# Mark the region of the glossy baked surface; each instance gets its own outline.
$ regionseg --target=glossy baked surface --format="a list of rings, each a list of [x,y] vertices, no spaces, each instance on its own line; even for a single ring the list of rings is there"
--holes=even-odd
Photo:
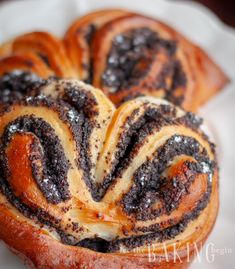
[[[206,11],[198,10],[198,5],[196,11],[194,6],[188,6],[185,3],[180,5],[170,4],[159,1],[157,7],[152,3],[143,8],[141,2],[136,1],[136,10],[140,12],[145,11],[148,15],[155,16],[173,24],[178,29],[186,34],[186,35],[205,48],[222,67],[232,79],[234,67],[230,56],[232,53],[234,45],[234,40],[232,32],[218,23],[218,21]],[[233,212],[230,211],[230,201],[233,196],[231,190],[233,185],[231,165],[229,161],[231,154],[231,141],[234,140],[229,138],[229,134],[232,134],[234,130],[233,120],[234,110],[232,85],[229,90],[213,100],[209,105],[205,107],[203,113],[214,133],[219,145],[219,154],[220,160],[223,164],[221,171],[221,175],[224,180],[221,183],[221,187],[222,201],[219,222],[217,224],[215,231],[209,241],[215,243],[216,246],[222,248],[225,246],[232,247],[232,235],[229,231],[233,228]],[[50,23],[46,20],[32,15],[31,21],[34,22],[38,29],[44,28],[46,30],[50,30],[59,35],[63,34],[65,21],[68,25],[72,19],[65,16],[61,20],[61,14],[59,11],[52,20],[50,14]],[[5,41],[23,32],[29,31],[33,30],[31,25],[28,25],[26,21],[27,16],[24,18],[26,22],[13,27],[13,21],[10,23],[8,19],[9,14],[4,8],[5,17],[1,15],[1,19],[7,21],[6,25],[7,29],[3,34]],[[220,268],[219,264],[224,264],[225,268],[231,266],[232,256],[224,256],[216,255],[215,261],[212,268]],[[75,18],[83,9],[79,6],[74,5],[63,7],[63,12],[69,12]],[[9,257],[7,264],[4,268],[9,265],[10,261],[14,261],[12,255],[3,250],[1,260],[3,263]],[[22,14],[28,7],[24,6],[16,7]],[[199,265],[204,268],[210,268],[204,259],[202,264]],[[99,7],[107,7],[108,2],[102,2]],[[41,5],[41,14],[45,14],[45,6]],[[91,6],[96,7],[96,3],[94,1]],[[224,233],[217,232],[221,229]],[[9,268],[14,268],[12,263]],[[19,264],[15,266],[19,269]],[[57,9],[56,4],[53,8]],[[34,14],[32,9],[31,14]],[[199,21],[198,17],[202,18]],[[184,21],[187,20],[187,25]],[[222,128],[225,131],[221,132]],[[10,8],[9,12],[12,12]]]
[[[216,219],[218,208],[218,167],[216,157],[215,146],[201,129],[202,119],[163,100],[151,97],[140,97],[126,102],[116,109],[109,99],[99,90],[76,80],[52,80],[37,82],[35,94],[1,107],[0,126],[0,166],[1,172],[0,183],[1,193],[0,197],[1,219],[0,238],[17,252],[23,254],[26,260],[38,267],[43,266],[62,268],[69,264],[69,268],[97,267],[102,268],[104,263],[111,268],[120,268],[130,262],[129,268],[150,268],[151,264],[148,260],[149,246],[158,259],[162,259],[161,268],[166,264],[183,268],[189,265],[188,258],[192,259],[194,251],[193,246],[203,244],[211,231]],[[163,259],[164,247],[173,255],[173,247],[177,242],[183,264],[175,262],[173,257]],[[90,255],[98,256],[96,262],[90,260]],[[54,252],[62,256],[58,259],[54,257]],[[71,258],[61,255],[64,250]],[[45,253],[45,246],[53,253]],[[13,228],[14,240],[9,235]],[[32,238],[31,242],[25,239]],[[79,262],[79,267],[74,265]],[[113,264],[112,259],[117,261]]]
[[[69,26],[62,39],[57,37],[53,33],[42,31],[34,31],[13,38],[0,46],[0,83],[7,80],[5,74],[11,77],[11,72],[18,70],[32,72],[42,78],[48,78],[54,76],[61,78],[76,78],[100,88],[117,107],[128,100],[141,96],[152,96],[165,99],[190,111],[195,111],[223,89],[229,80],[221,68],[198,46],[185,37],[174,28],[157,19],[149,17],[123,9],[105,9],[89,13],[77,19]]]

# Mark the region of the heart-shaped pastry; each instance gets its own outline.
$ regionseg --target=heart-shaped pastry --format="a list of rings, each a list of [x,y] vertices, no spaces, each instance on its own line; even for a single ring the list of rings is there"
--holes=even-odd
[[[218,170],[216,162],[214,146],[200,127],[202,122],[200,118],[165,101],[151,97],[140,97],[127,102],[116,109],[107,97],[99,90],[80,82],[71,80],[51,80],[38,86],[36,96],[27,98],[1,108],[0,125],[0,166],[1,170],[0,183],[0,239],[4,240],[15,252],[19,253],[35,268],[172,268],[186,268],[195,253],[195,246],[200,248],[211,231],[216,218],[218,207]],[[176,245],[179,262],[172,253]]]

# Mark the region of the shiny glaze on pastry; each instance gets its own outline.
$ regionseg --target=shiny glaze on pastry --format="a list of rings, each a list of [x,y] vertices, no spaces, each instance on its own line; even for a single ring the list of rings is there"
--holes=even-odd
[[[17,37],[9,42],[3,45],[0,50],[0,75],[1,75],[12,70],[20,70],[33,72],[43,78],[48,78],[53,75],[60,77],[67,78],[76,78],[77,76],[68,57],[66,50],[62,41],[58,38],[52,34],[45,32],[39,32],[35,32],[27,33]]]
[[[149,95],[166,99],[191,111],[195,111],[200,106],[206,102],[228,82],[227,78],[217,65],[209,58],[203,50],[192,43],[171,27],[157,20],[137,14],[111,10],[109,11],[103,11],[91,13],[79,19],[73,24],[69,28],[65,36],[65,40],[67,49],[72,58],[76,61],[82,58],[83,62],[76,62],[75,65],[84,70],[85,74],[81,75],[80,78],[92,83],[95,87],[101,88],[110,99],[117,105],[127,100],[138,96]],[[86,38],[85,30],[92,29],[89,34],[89,38]],[[81,58],[75,55],[82,55]],[[90,74],[88,78],[87,72]],[[88,59],[90,56],[90,63]]]
[[[32,72],[42,78],[48,78],[52,76],[64,78],[77,78],[100,88],[111,100],[117,106],[126,101],[136,97],[148,95],[165,99],[190,111],[195,111],[202,105],[210,99],[228,83],[228,79],[221,69],[213,62],[203,50],[188,40],[171,27],[155,19],[140,15],[129,11],[116,9],[110,9],[92,12],[74,21],[66,32],[63,41],[48,32],[34,32],[25,34],[16,38],[0,47],[0,76],[15,70],[19,70],[27,72]]]
[[[203,244],[212,229],[218,211],[218,171],[214,146],[200,128],[202,120],[190,112],[186,112],[166,101],[149,97],[140,97],[124,103],[117,109],[101,91],[83,83],[75,81],[51,79],[45,85],[39,84],[40,94],[16,101],[1,108],[0,127],[1,143],[0,166],[1,170],[0,185],[0,238],[35,267],[42,268],[125,268],[155,268],[156,263],[150,263],[148,259],[149,247],[156,256],[156,262],[163,259],[158,268],[187,268],[187,254],[192,259],[194,252],[193,246]],[[178,243],[180,256],[184,263],[174,263],[172,253],[174,243]],[[164,259],[164,245],[169,253],[169,260]]]

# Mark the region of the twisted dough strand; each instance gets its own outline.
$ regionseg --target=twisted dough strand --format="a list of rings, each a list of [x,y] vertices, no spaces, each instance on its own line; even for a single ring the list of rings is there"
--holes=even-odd
[[[29,71],[37,74],[43,78],[47,78],[54,74],[59,77],[70,78],[76,78],[77,76],[67,55],[66,50],[62,41],[55,36],[49,33],[45,32],[30,32],[17,37],[3,46],[0,52],[1,57],[0,60],[1,65],[3,65],[0,70],[0,74],[16,70],[17,69],[25,71]],[[7,65],[5,68],[5,61]]]
[[[218,201],[217,188],[217,166],[213,146],[200,128],[201,120],[191,113],[183,111],[167,102],[150,97],[141,97],[125,103],[116,110],[113,105],[100,90],[76,81],[52,80],[45,85],[40,86],[40,94],[2,108],[0,121],[1,149],[0,165],[2,173],[1,178],[1,207],[6,208],[14,215],[18,215],[32,226],[41,226],[46,234],[64,243],[90,248],[103,252],[134,252],[138,246],[144,254],[148,249],[148,243],[160,249],[162,241],[168,243],[177,240],[184,242],[198,237],[199,231],[204,239],[214,223]],[[210,225],[205,226],[208,217]]]
[[[67,30],[62,41],[51,33],[41,32],[32,32],[21,35],[0,47],[0,90],[2,81],[11,83],[11,73],[16,71],[31,72],[42,78],[47,78],[54,76],[61,78],[78,78],[99,88],[118,106],[126,101],[139,96],[152,96],[165,99],[190,111],[195,111],[206,102],[227,84],[229,80],[223,72],[208,56],[203,50],[188,40],[171,27],[155,19],[140,15],[129,11],[108,9],[92,12],[74,21]],[[10,91],[16,96],[22,89],[14,86]],[[3,98],[6,103],[9,98]]]

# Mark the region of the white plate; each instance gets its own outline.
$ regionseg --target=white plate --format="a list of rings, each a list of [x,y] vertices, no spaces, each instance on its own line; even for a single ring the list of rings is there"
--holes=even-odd
[[[189,38],[204,48],[221,66],[231,79],[231,83],[226,89],[207,104],[200,112],[210,126],[217,141],[220,165],[220,187],[221,203],[219,216],[215,228],[202,252],[199,259],[191,267],[195,269],[209,269],[234,268],[235,260],[233,252],[235,251],[235,212],[234,208],[235,190],[234,168],[235,154],[235,51],[235,30],[226,26],[214,15],[207,9],[200,5],[190,1],[138,0],[133,1],[119,0],[71,0],[29,1],[23,1],[11,2],[0,5],[0,43],[21,33],[38,29],[50,31],[58,35],[62,36],[68,26],[75,18],[95,9],[114,7],[118,7],[127,8],[144,13],[163,20],[173,26],[184,34]],[[21,269],[25,268],[22,262],[7,250],[3,244],[0,244],[0,269]]]

